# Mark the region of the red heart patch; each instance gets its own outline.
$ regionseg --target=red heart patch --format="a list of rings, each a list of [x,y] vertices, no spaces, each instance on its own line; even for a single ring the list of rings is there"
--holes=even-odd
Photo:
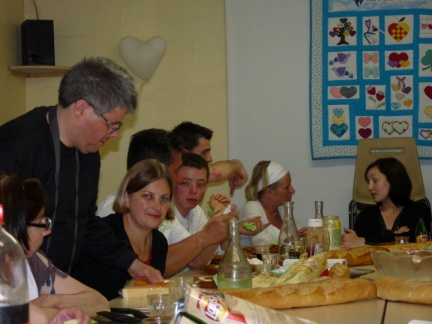
[[[424,89],[425,94],[431,99],[432,99],[432,86],[426,86]]]
[[[371,136],[372,132],[370,128],[362,129],[364,128],[358,130],[360,131],[358,131],[359,135],[363,138],[367,138]]]

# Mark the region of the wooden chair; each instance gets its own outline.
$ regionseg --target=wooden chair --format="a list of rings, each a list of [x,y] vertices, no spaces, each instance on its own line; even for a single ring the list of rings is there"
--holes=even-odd
[[[415,139],[411,137],[400,137],[398,138],[375,138],[359,140],[358,145],[353,188],[353,196],[349,206],[349,226],[352,230],[357,214],[366,206],[375,204],[370,195],[364,175],[364,173],[368,165],[379,158],[388,157],[394,157],[401,161],[407,170],[413,185],[411,199],[415,201],[422,201],[430,207],[430,203],[425,194],[424,186]]]

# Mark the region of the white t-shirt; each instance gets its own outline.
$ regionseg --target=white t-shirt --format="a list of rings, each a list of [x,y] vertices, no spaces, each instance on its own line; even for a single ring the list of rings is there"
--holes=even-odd
[[[174,205],[175,216],[178,221],[183,227],[186,230],[191,234],[194,234],[200,231],[208,223],[208,219],[202,208],[198,205],[190,210],[186,217],[183,217]]]
[[[278,244],[278,239],[280,230],[273,225],[271,225],[263,231],[259,233],[254,236],[249,236],[241,235],[241,245],[244,247],[254,246],[261,245]],[[247,201],[241,208],[239,212],[239,220],[245,220],[256,216],[260,216],[263,224],[267,224],[269,221],[267,217],[264,209],[261,204],[257,201]]]
[[[167,240],[169,245],[177,243],[185,239],[191,235],[178,221],[176,217],[172,221],[164,220],[158,228],[158,230],[164,234]],[[116,194],[115,192],[109,194],[98,206],[96,214],[97,216],[104,217],[114,213],[113,208],[113,204],[115,200]],[[175,203],[172,203],[173,208]]]

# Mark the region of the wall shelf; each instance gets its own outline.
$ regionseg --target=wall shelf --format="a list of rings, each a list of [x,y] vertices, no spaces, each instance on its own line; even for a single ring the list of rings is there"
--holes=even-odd
[[[70,67],[60,66],[9,66],[9,70],[15,75],[17,75],[29,78],[52,77],[62,76],[71,69]]]

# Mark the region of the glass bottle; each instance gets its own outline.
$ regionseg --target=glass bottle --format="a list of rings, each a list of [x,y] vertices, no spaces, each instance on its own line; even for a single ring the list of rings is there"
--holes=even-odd
[[[308,219],[307,240],[307,256],[310,257],[312,256],[323,252],[323,224],[322,219]]]
[[[315,201],[315,219],[322,219],[323,217],[323,201]]]
[[[300,237],[295,223],[293,211],[294,202],[288,202],[284,204],[284,218],[281,227],[278,239],[278,251],[281,259],[299,259],[302,252],[300,249],[301,245]]]
[[[29,323],[29,306],[28,301],[29,297],[28,292],[26,272],[26,258],[22,248],[18,242],[6,231],[2,228],[4,217],[3,206],[0,204],[0,292],[0,323]]]
[[[421,242],[425,242],[428,241],[428,235],[424,221],[422,217],[419,217],[415,233],[416,237],[416,241],[417,243]]]
[[[217,283],[218,289],[241,288],[252,288],[252,274],[251,267],[243,252],[243,250],[240,244],[239,231],[240,221],[230,220],[232,221],[228,221],[229,241],[224,255],[218,268],[217,277]]]
[[[332,216],[323,216],[323,227],[324,235],[323,237],[324,251],[333,250],[341,250],[341,224],[338,216]]]

